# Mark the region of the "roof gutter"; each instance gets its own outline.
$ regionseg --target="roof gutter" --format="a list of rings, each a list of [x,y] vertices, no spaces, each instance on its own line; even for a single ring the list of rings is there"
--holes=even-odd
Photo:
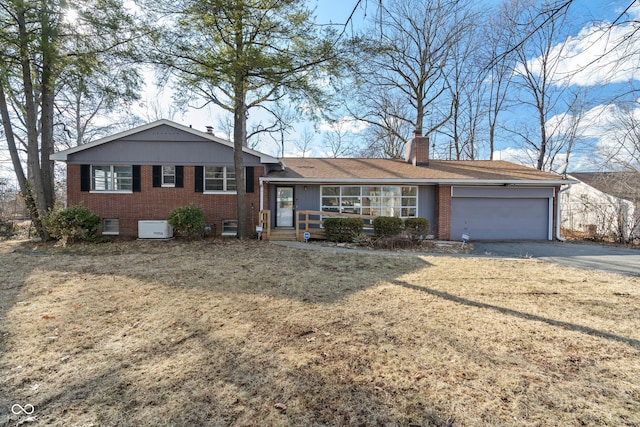
[[[351,178],[347,179],[343,178],[274,178],[264,177],[264,182],[271,183],[328,184],[368,184],[372,183],[383,184],[403,184],[407,185],[414,184],[429,184],[452,185],[484,185],[507,186],[536,186],[545,185],[560,186],[575,182],[568,180],[493,180],[461,179],[457,180],[453,179],[448,180],[436,179],[386,178],[379,179],[373,178]]]

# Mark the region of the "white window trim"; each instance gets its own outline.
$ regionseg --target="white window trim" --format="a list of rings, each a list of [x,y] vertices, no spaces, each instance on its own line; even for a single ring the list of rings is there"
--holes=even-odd
[[[232,191],[224,190],[206,190],[206,167],[222,167],[224,176],[222,182],[223,180],[223,186],[226,190],[227,186],[227,168],[234,166],[205,166],[203,173],[203,187],[204,189],[203,194],[218,195],[237,195],[237,189]],[[237,187],[237,179],[236,180],[236,189]],[[236,176],[237,177],[237,173]]]
[[[339,213],[345,213],[344,210],[345,207],[341,205],[342,201],[342,188],[347,187],[360,187],[360,206],[346,207],[347,209],[360,208],[360,216],[369,216],[361,214],[364,207],[362,205],[362,188],[381,187],[396,187],[401,189],[404,187],[416,188],[415,202],[415,206],[402,206],[403,195],[395,196],[400,198],[400,206],[392,206],[391,208],[396,208],[400,209],[400,213],[402,213],[402,209],[409,208],[415,208],[416,212],[416,216],[404,216],[400,215],[399,218],[419,218],[419,187],[414,185],[326,185],[320,187],[320,211],[323,211],[323,205],[322,201],[323,197],[323,188],[328,187],[340,187],[340,194],[336,196],[326,196],[329,197],[337,197],[339,201],[337,208]],[[377,206],[372,209],[382,208],[390,208],[387,206],[383,206],[377,207]],[[344,196],[348,198],[358,196]],[[381,194],[380,198],[385,198]],[[413,196],[403,196],[406,197],[415,197]],[[367,208],[371,209],[371,205]],[[326,211],[330,213],[334,211]]]
[[[176,173],[176,166],[174,165],[162,165],[161,168],[161,187],[166,187],[170,188],[175,187]],[[173,166],[174,170],[172,175],[168,174],[165,174],[165,166]],[[165,176],[173,176],[174,179],[174,183],[165,183]]]
[[[133,194],[133,190],[92,190],[88,193],[93,194]]]

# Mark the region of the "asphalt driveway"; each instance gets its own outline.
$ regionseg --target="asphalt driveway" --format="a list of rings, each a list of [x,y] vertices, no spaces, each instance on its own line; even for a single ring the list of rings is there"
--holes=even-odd
[[[535,242],[528,241],[524,242],[474,242],[474,249],[473,254],[479,256],[485,256],[529,257],[577,268],[598,270],[634,276],[640,276],[640,250],[585,243],[554,242],[546,241]]]

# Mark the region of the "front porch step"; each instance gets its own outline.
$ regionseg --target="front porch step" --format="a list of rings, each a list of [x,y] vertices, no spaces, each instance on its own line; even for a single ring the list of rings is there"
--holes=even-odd
[[[296,234],[294,228],[287,228],[283,229],[278,228],[270,230],[270,240],[275,241],[296,241]]]

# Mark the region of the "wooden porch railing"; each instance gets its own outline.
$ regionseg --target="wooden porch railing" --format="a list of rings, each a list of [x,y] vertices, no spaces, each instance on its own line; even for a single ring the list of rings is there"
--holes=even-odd
[[[260,210],[259,213],[258,226],[262,226],[262,233],[259,234],[259,238],[262,240],[268,241],[270,237],[271,225],[271,210]]]
[[[309,231],[310,238],[317,239],[326,239],[324,229],[319,226],[323,224],[323,218],[331,217],[344,218],[361,218],[364,220],[373,220],[376,216],[355,214],[350,214],[335,212],[301,210],[296,212],[295,216],[296,240],[299,241],[304,241],[304,233]]]

